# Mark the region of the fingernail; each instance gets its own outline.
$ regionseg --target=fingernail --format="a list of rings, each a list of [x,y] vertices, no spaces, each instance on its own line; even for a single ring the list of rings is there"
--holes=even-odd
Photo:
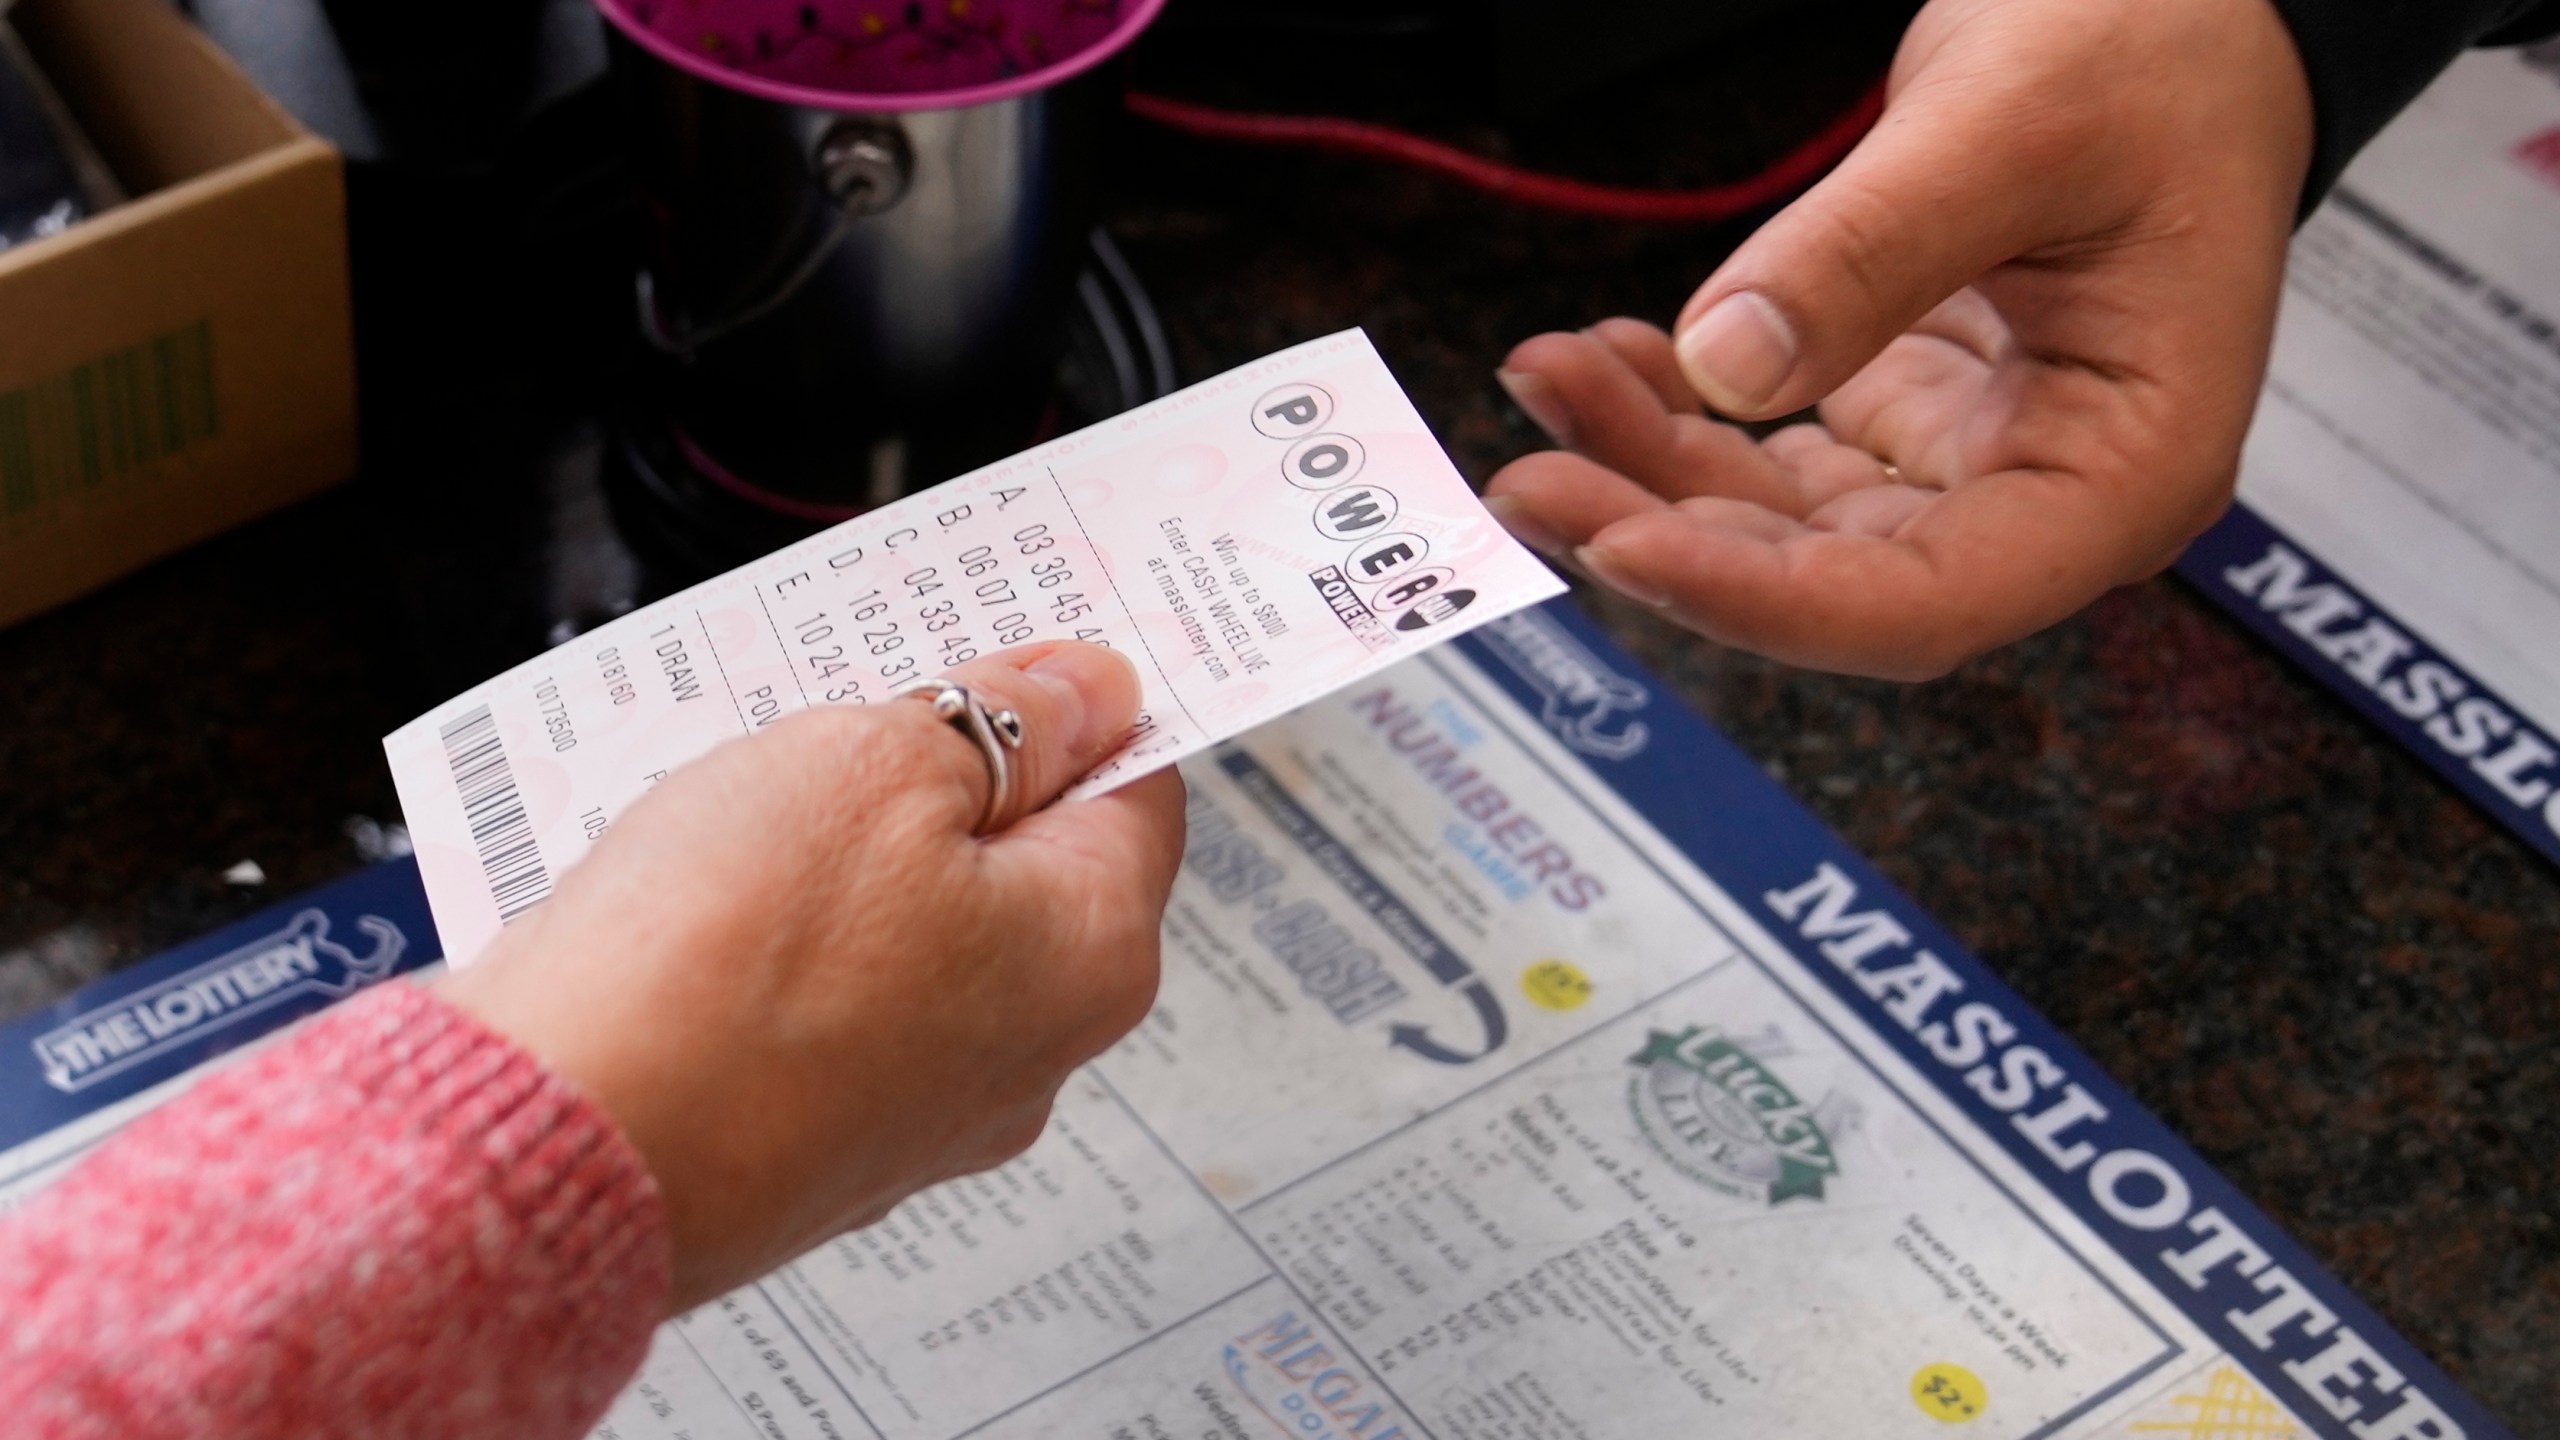
[[[1799,355],[1795,332],[1777,307],[1754,291],[1739,291],[1722,299],[1677,337],[1676,350],[1686,377],[1715,410],[1749,416],[1763,409],[1791,374]]]
[[[1484,496],[1484,506],[1512,537],[1531,550],[1551,558],[1562,555],[1568,548],[1562,540],[1537,521],[1517,498],[1507,495]]]
[[[1496,379],[1517,406],[1560,447],[1572,444],[1572,419],[1570,410],[1557,388],[1541,374],[1503,369],[1496,372]]]
[[[1133,664],[1118,651],[1094,645],[1068,644],[1041,656],[1024,671],[1054,697],[1056,709],[1048,723],[1062,726],[1070,755],[1081,758],[1098,756],[1127,730],[1138,708],[1141,684]]]
[[[1599,546],[1587,545],[1573,551],[1575,560],[1586,573],[1612,590],[1631,600],[1651,608],[1668,608],[1669,598],[1665,592],[1635,579],[1626,573],[1617,559]]]

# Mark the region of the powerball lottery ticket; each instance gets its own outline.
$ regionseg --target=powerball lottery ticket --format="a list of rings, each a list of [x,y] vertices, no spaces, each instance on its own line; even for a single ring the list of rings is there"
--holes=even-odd
[[[1012,646],[1063,638],[1111,645],[1131,657],[1144,680],[1144,712],[1130,742],[1069,794],[1094,794],[1177,762],[1471,628],[1562,592],[1561,582],[1483,509],[1363,334],[1353,330],[1298,346],[854,519],[593,630],[436,707],[384,740],[428,895],[451,964],[466,966],[505,923],[535,907],[631,802],[688,760],[813,705],[877,703],[966,660]]]

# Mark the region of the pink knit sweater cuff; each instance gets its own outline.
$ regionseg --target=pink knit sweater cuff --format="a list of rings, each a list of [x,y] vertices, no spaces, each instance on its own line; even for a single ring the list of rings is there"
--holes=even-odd
[[[671,1258],[659,1188],[639,1153],[601,1108],[526,1052],[421,986],[398,983],[365,997],[275,1062],[289,1083],[328,1077],[365,1096],[378,1123],[407,1127],[461,1161],[483,1167],[489,1193],[574,1296],[604,1282],[659,1281],[642,1333],[662,1318]]]
[[[668,1299],[671,1258],[662,1201],[640,1155],[599,1108],[532,1058],[423,989],[396,982],[356,1001],[137,1124],[0,1228],[0,1411],[34,1436],[574,1436],[592,1423],[637,1368]]]

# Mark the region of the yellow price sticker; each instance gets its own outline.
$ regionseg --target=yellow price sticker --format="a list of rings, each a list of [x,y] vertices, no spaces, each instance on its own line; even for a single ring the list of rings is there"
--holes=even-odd
[[[1969,1421],[1981,1414],[1988,1402],[1987,1390],[1979,1377],[1965,1367],[1941,1361],[1924,1367],[1914,1375],[1911,1384],[1912,1399],[1923,1412],[1942,1422],[1953,1424]]]
[[[1576,1009],[1589,999],[1593,988],[1589,979],[1577,966],[1560,959],[1545,959],[1530,965],[1521,976],[1521,988],[1531,1002],[1548,1011],[1564,1012]]]

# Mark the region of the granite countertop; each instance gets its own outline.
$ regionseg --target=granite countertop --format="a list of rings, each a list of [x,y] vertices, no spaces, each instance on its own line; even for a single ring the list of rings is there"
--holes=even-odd
[[[1705,645],[1607,598],[1584,597],[1620,638],[2521,1434],[2550,1434],[2560,1392],[2560,944],[2560,875],[2174,580],[2119,590],[2076,619],[1933,684],[1907,687],[1797,672]],[[264,520],[0,635],[0,1017],[359,865],[398,814],[377,738],[427,705],[543,645],[560,587],[606,524],[577,475],[596,450],[583,396],[528,378],[541,364],[447,363],[479,351],[379,354],[380,316],[368,341],[368,471],[358,485]],[[1188,377],[1353,323],[1365,326],[1470,475],[1480,479],[1538,439],[1491,382],[1491,368],[1520,337],[1617,313],[1667,318],[1742,231],[1632,227],[1523,213],[1439,184],[1343,159],[1231,151],[1135,132],[1111,224],[1161,306]],[[1466,143],[1604,179],[1702,182],[1736,174],[1849,103],[1890,54],[1879,4],[1766,27],[1568,115],[1496,130],[1429,85],[1399,90],[1407,119]],[[222,878],[243,858],[264,869],[263,886]],[[493,542],[512,562],[474,561]]]

